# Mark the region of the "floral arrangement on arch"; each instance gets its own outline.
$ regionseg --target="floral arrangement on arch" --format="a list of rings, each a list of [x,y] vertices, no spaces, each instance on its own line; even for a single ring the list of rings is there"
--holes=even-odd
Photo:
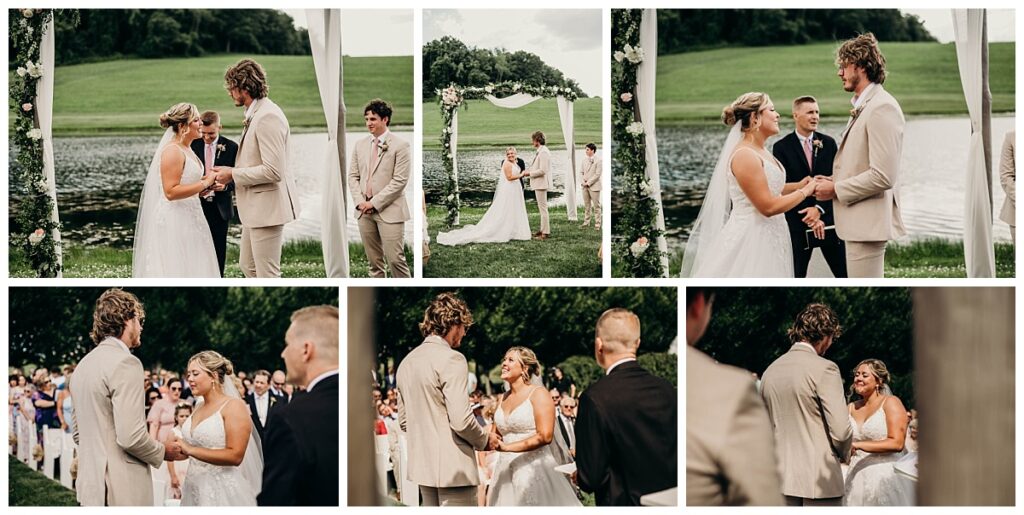
[[[10,41],[16,71],[9,86],[10,110],[15,113],[10,136],[16,158],[11,164],[11,171],[25,190],[11,193],[11,207],[17,206],[17,221],[21,231],[10,233],[10,242],[19,245],[38,277],[56,277],[60,270],[57,260],[57,244],[52,235],[61,227],[51,219],[54,203],[51,190],[43,172],[43,143],[36,110],[36,87],[44,72],[40,60],[40,46],[44,29],[54,16],[54,9],[23,9],[11,10]],[[77,10],[71,10],[73,23],[77,23]],[[12,202],[17,195],[17,202]]]
[[[613,254],[630,277],[663,277],[662,253],[654,242],[664,234],[657,226],[659,206],[646,175],[646,156],[645,128],[636,103],[637,70],[645,57],[644,49],[639,46],[642,9],[612,9],[612,77],[613,103],[612,136],[616,145],[613,154],[613,173],[621,179],[616,194],[622,205],[614,220]]]
[[[525,84],[516,81],[506,81],[483,86],[457,86],[453,84],[437,92],[443,125],[441,137],[442,149],[442,161],[445,171],[445,179],[442,196],[446,208],[445,227],[451,229],[456,223],[461,205],[458,181],[454,174],[454,155],[451,145],[451,138],[453,133],[452,122],[456,112],[465,100],[482,99],[489,95],[500,98],[522,93],[537,97],[546,98],[564,97],[571,102],[577,101],[578,95],[573,88],[565,86],[552,86]]]

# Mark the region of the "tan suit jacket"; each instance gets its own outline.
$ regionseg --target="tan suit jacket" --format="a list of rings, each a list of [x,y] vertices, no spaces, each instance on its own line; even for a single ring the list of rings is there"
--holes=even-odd
[[[586,188],[593,192],[597,192],[601,191],[601,182],[602,168],[603,164],[601,159],[596,153],[592,160],[588,159],[585,159],[582,168],[582,183],[590,183]]]
[[[271,227],[285,224],[296,219],[300,210],[296,185],[288,167],[288,154],[290,127],[282,110],[268,98],[257,99],[247,126],[243,130],[239,145],[233,176],[238,214],[243,226],[252,228]]]
[[[852,442],[852,433],[840,374],[836,364],[820,356],[810,347],[795,343],[789,351],[774,361],[763,374],[761,395],[767,406],[774,433],[779,456],[782,475],[782,494],[790,496],[813,499],[840,498],[844,493],[844,484],[839,461],[848,456]]]
[[[357,143],[351,156],[348,172],[349,191],[356,206],[366,200],[367,185],[372,186],[372,198],[371,203],[385,223],[399,223],[411,219],[405,196],[405,189],[409,181],[411,164],[409,143],[395,136],[389,132],[385,137],[386,150],[382,151],[371,175],[369,168],[372,149],[372,137],[368,136]],[[356,210],[357,218],[361,217],[362,213]]]
[[[487,446],[488,436],[477,422],[470,408],[467,391],[467,361],[462,354],[450,348],[449,344],[439,336],[431,335],[408,354],[399,366],[397,376],[399,419],[402,430],[407,432],[409,455],[406,474],[408,480],[422,486],[442,488],[478,485],[479,480],[474,449],[483,450]]]
[[[527,168],[530,173],[529,179],[530,181],[530,188],[534,190],[545,190],[549,189],[550,155],[550,151],[547,146],[541,145],[538,149],[534,159]]]
[[[857,116],[850,119],[839,143],[833,166],[836,200],[833,204],[837,235],[843,240],[856,242],[885,241],[898,238],[906,233],[901,216],[897,189],[905,120],[898,102],[880,84],[875,84],[866,92]]]
[[[121,346],[115,338],[107,338],[86,355],[78,364],[70,389],[75,406],[75,439],[78,443],[79,463],[76,485],[78,501],[84,506],[153,506],[153,487],[150,466],[157,468],[163,463],[164,446],[149,437],[145,416],[143,381],[143,368],[140,361]]]
[[[687,345],[686,363],[687,397],[686,478],[687,506],[704,506],[783,505],[783,500],[772,432],[767,412],[754,384],[751,374],[741,369],[717,363],[703,353]]]
[[[1000,220],[1012,226],[1015,226],[1015,131],[1011,131],[1006,134],[1002,146],[1000,162],[1000,181],[1006,197],[1000,213]]]

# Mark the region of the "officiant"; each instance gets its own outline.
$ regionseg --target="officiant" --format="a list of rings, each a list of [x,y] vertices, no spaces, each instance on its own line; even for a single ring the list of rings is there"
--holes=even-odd
[[[234,167],[238,148],[237,143],[219,134],[222,128],[219,113],[215,111],[205,111],[200,117],[202,125],[200,129],[201,138],[191,142],[191,148],[203,164],[205,174],[211,174],[213,166],[223,166]],[[232,199],[235,186],[233,181],[224,186],[217,186],[200,194],[202,208],[212,236],[222,278],[224,274],[226,257],[226,243],[229,224],[234,215]],[[217,192],[216,188],[224,188]]]

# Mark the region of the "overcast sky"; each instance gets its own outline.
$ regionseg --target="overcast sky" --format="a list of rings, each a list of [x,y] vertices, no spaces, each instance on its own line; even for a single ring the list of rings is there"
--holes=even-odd
[[[342,9],[342,50],[345,55],[354,56],[384,56],[413,55],[413,11],[409,9],[358,9],[352,10]],[[286,13],[293,17],[296,27],[308,28],[304,9],[283,9]]]
[[[951,9],[903,9],[902,12],[918,15],[931,34],[937,38],[940,42],[947,43],[952,41],[954,36]],[[989,42],[1000,42],[1015,41],[1015,26],[1014,11],[1007,9],[989,9],[988,18]]]
[[[602,11],[598,9],[582,10],[456,10],[424,9],[423,14],[423,43],[449,35],[455,37],[469,46],[489,49],[502,48],[511,52],[522,50],[536,54],[547,64],[563,72],[565,76],[575,80],[589,96],[601,95],[604,81],[602,74]]]

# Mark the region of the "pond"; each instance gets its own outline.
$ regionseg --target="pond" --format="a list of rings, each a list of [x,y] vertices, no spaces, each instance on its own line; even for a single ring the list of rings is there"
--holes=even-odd
[[[927,238],[962,239],[965,195],[965,171],[968,152],[970,121],[967,117],[909,118],[905,130],[899,184],[901,210],[908,234],[901,242]],[[670,248],[679,249],[685,244],[689,231],[699,212],[706,187],[727,132],[723,125],[694,127],[667,127],[658,129],[658,147],[667,237]],[[1000,185],[998,172],[999,155],[1004,135],[1014,127],[1015,117],[994,117],[992,121],[993,171],[993,207],[996,217],[993,229],[994,240],[1002,242],[1010,241],[1008,226],[997,218],[1005,197]],[[823,123],[819,131],[837,138],[845,126],[845,121]],[[791,125],[784,125],[780,137],[793,130]],[[617,204],[613,194],[613,213]]]
[[[492,199],[500,172],[500,166],[504,158],[504,148],[486,150],[460,150],[458,154],[460,198],[464,205],[475,206],[487,206]],[[445,178],[441,151],[423,151],[423,189],[429,204],[439,204]],[[551,175],[554,185],[548,194],[549,205],[564,205],[563,193],[566,175],[571,169],[568,150],[551,149]],[[536,153],[530,145],[524,148],[517,147],[520,156],[528,166]],[[535,202],[534,194],[528,188],[524,193],[527,203]],[[584,157],[584,152],[577,151],[577,162]]]
[[[72,245],[131,248],[139,199],[149,164],[161,135],[125,137],[55,137],[54,147],[59,213],[63,227],[62,238]],[[289,165],[295,175],[301,209],[299,219],[285,226],[284,236],[286,241],[321,238],[321,173],[327,150],[326,133],[291,134]],[[241,226],[236,215],[230,227],[229,240],[236,243],[241,237]],[[348,231],[350,241],[360,241],[355,218],[349,212]],[[348,149],[367,133],[360,131],[347,134]],[[411,210],[414,189],[411,179],[405,194]],[[412,132],[395,132],[396,136],[412,142]],[[412,223],[406,223],[406,242],[412,242]],[[22,191],[9,175],[10,192]],[[237,141],[236,135],[226,135]]]

